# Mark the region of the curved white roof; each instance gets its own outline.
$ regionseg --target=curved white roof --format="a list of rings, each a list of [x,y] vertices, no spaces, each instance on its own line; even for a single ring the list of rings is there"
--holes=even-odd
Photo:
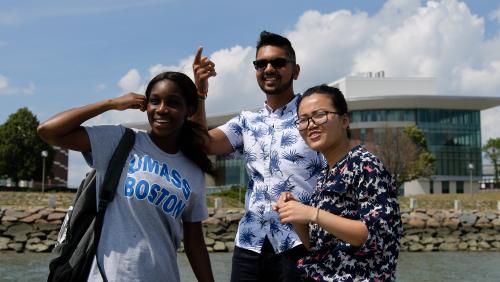
[[[500,106],[500,97],[482,97],[460,96],[419,95],[392,95],[390,96],[358,97],[351,97],[347,98],[348,106],[350,111],[357,110],[384,109],[401,109],[414,108],[437,109],[473,110],[484,110],[498,106]]]

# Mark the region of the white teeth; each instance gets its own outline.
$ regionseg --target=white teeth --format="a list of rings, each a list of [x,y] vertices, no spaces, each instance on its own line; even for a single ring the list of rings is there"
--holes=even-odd
[[[169,120],[156,120],[156,122],[161,123],[168,123],[171,121]]]

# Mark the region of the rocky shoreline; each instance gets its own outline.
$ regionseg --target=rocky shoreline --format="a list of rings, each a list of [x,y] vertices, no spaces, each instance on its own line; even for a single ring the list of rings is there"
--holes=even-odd
[[[404,226],[404,236],[401,240],[401,251],[417,252],[422,251],[500,251],[500,211],[481,211],[422,209],[402,210],[402,218]],[[38,207],[32,208],[0,207],[0,252],[50,252],[56,243],[58,231],[66,213],[67,209]],[[243,215],[243,211],[239,209],[209,209],[209,217],[203,224],[207,248],[209,252],[231,252],[234,248],[234,239],[239,221]],[[183,251],[182,245],[179,251]]]

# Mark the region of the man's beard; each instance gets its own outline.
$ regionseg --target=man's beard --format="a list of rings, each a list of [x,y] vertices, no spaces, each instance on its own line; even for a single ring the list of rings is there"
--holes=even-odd
[[[259,86],[264,93],[266,93],[266,95],[278,95],[282,93],[288,89],[292,87],[293,83],[293,79],[291,76],[289,80],[287,83],[279,85],[277,88],[270,90],[266,90],[265,86],[265,82],[264,81],[264,86],[261,86],[259,83]]]

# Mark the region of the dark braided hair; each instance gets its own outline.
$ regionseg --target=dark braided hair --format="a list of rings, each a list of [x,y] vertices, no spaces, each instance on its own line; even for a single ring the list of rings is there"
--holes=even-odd
[[[204,172],[213,175],[215,174],[215,169],[210,159],[208,158],[206,150],[206,141],[209,139],[207,130],[202,126],[195,122],[186,119],[184,123],[178,138],[177,143],[181,151],[186,157],[192,161]],[[181,89],[183,97],[189,110],[190,115],[196,112],[198,107],[198,101],[197,88],[191,79],[186,75],[180,72],[166,71],[155,76],[148,84],[145,92],[146,98],[149,99],[152,89],[157,82],[164,80],[172,80]]]

